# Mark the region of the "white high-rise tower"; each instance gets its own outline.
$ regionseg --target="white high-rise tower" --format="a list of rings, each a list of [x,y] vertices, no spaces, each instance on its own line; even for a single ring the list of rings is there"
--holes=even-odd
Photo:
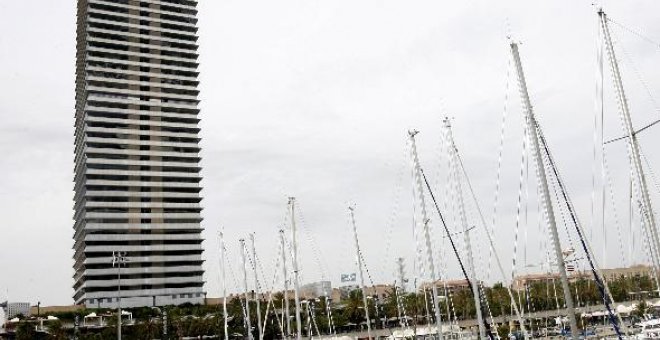
[[[112,266],[112,251],[125,252],[127,261],[121,268],[121,305],[125,307],[146,306],[202,302],[204,298],[202,257],[199,137],[197,24],[197,0],[78,0],[77,27],[75,144],[74,301],[89,307],[116,307],[118,296],[118,269]]]

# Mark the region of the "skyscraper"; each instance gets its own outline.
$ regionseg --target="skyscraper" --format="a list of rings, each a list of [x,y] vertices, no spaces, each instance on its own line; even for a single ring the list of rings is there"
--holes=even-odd
[[[113,267],[112,251],[125,251],[128,261],[121,269],[121,287],[122,306],[130,307],[203,302],[204,297],[202,259],[199,133],[197,38],[197,0],[78,0],[77,29],[75,138],[74,259],[74,303],[95,307],[116,307],[119,285],[118,268]]]

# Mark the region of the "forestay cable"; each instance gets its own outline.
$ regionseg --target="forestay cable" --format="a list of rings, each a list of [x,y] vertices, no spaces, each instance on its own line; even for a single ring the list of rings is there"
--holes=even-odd
[[[619,327],[623,326],[625,331],[625,325],[622,321],[620,315],[613,312],[611,304],[613,301],[611,294],[596,264],[596,261],[590,248],[585,239],[583,231],[573,207],[572,203],[558,171],[556,164],[551,154],[545,138],[537,120],[535,118],[533,122],[539,137],[546,161],[548,161],[555,179],[561,191],[565,205],[569,211],[576,230],[580,239],[581,244],[586,257],[587,258],[603,301],[608,311],[610,321],[619,339],[623,338]],[[563,261],[563,259],[556,259],[559,261]]]

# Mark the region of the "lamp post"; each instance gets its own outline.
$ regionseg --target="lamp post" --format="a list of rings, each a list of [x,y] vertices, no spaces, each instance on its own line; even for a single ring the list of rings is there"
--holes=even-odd
[[[121,271],[120,271],[122,264],[125,265],[128,260],[126,256],[126,252],[118,251],[113,251],[112,259],[112,263],[113,267],[117,266],[118,282],[118,291],[117,298],[118,296],[117,317],[117,339],[121,340],[122,336],[121,331],[121,326],[122,322],[121,315]]]
[[[40,301],[38,301],[37,304],[37,319],[39,330],[42,330],[43,328],[43,323],[39,320],[41,319],[40,314]]]

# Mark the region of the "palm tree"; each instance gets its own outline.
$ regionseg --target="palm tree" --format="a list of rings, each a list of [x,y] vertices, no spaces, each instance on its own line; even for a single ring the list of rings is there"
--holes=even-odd
[[[392,289],[388,291],[383,304],[384,317],[388,318],[391,317],[396,317],[398,314],[398,306],[397,308],[400,299],[397,299],[397,295],[395,291],[395,289]]]
[[[354,290],[349,293],[348,298],[344,304],[343,312],[342,313],[349,322],[357,324],[365,320],[365,316],[362,298],[362,292],[359,290]]]

